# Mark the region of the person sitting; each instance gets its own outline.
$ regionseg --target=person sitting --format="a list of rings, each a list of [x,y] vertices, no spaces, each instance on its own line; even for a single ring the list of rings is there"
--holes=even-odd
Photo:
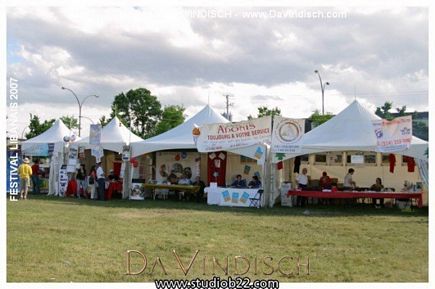
[[[205,184],[200,178],[200,176],[197,176],[196,175],[195,180],[192,184],[192,185],[201,187],[200,188],[199,190],[196,194],[196,201],[199,202],[201,201],[204,196],[204,192]]]
[[[351,167],[348,171],[348,174],[344,177],[344,181],[343,186],[344,186],[344,190],[354,190],[356,188],[356,184],[353,180],[352,177],[354,173],[355,170],[352,168]]]
[[[183,185],[191,185],[192,183],[192,181],[188,178],[187,177],[187,176],[183,174],[181,178],[179,179],[178,184]]]
[[[380,177],[376,178],[376,183],[371,186],[370,190],[378,192],[382,191],[384,187],[382,184],[382,181]],[[377,207],[377,200],[379,199],[380,201],[380,206],[384,207],[384,200],[383,198],[374,198],[373,197],[372,202],[375,207]]]
[[[112,168],[109,172],[109,173],[108,177],[109,181],[118,181],[119,179],[119,177],[114,174],[114,170]]]
[[[171,173],[167,178],[168,183],[171,184],[177,184],[178,182],[177,176],[172,172]]]
[[[323,172],[322,175],[322,176],[319,181],[320,188],[323,190],[324,189],[331,189],[332,187],[332,182],[330,178],[327,174],[327,172]]]
[[[178,184],[181,185],[191,185],[192,183],[190,179],[189,179],[184,173],[180,179],[179,178]],[[180,201],[185,196],[185,192],[184,191],[180,191],[178,192],[179,198]]]
[[[254,175],[248,185],[249,188],[260,188],[262,183],[261,182],[258,177],[259,176]]]
[[[236,179],[234,181],[231,185],[231,187],[236,188],[246,188],[247,186],[246,187],[246,182],[239,173],[236,177]]]

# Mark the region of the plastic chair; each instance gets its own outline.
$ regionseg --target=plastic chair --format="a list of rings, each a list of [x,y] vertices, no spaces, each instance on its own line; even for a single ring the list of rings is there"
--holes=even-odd
[[[261,202],[262,196],[264,192],[264,190],[263,189],[259,189],[256,194],[253,198],[249,198],[250,202],[249,207],[255,207],[260,208],[261,206]]]

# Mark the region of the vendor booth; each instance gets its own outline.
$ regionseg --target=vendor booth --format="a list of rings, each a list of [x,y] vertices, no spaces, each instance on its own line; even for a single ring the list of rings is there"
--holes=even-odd
[[[130,180],[129,176],[130,172],[130,159],[128,146],[137,142],[143,141],[143,139],[131,132],[128,128],[124,126],[118,118],[114,117],[107,125],[102,128],[96,143],[90,136],[76,142],[74,146],[85,150],[84,155],[81,161],[86,164],[86,168],[91,168],[91,166],[95,165],[94,157],[101,160],[105,174],[109,177],[109,171],[113,172],[111,179],[107,178],[105,199],[111,199],[114,193],[122,193],[122,198],[128,198],[129,192],[124,191],[125,181],[124,179]]]
[[[197,175],[207,184],[215,182],[223,186],[232,182],[236,175],[246,173],[249,178],[256,172],[262,173],[261,166],[257,163],[257,159],[264,162],[265,157],[264,154],[265,150],[264,146],[260,146],[245,148],[241,150],[225,150],[207,153],[198,153],[192,131],[196,127],[207,124],[222,123],[230,123],[227,119],[207,105],[202,110],[182,124],[162,134],[140,142],[132,143],[132,156],[139,161],[139,167],[133,173],[133,179],[139,179],[149,183],[162,183],[169,182],[168,177],[172,172],[178,181],[183,174],[192,182]],[[248,158],[252,158],[251,161],[247,161]],[[245,156],[245,160],[240,156]]]
[[[307,168],[311,179],[319,179],[323,171],[327,171],[331,178],[338,178],[338,183],[343,182],[343,178],[351,166],[356,170],[354,178],[359,187],[370,187],[374,182],[376,177],[380,177],[387,188],[392,188],[397,192],[408,193],[402,189],[405,181],[415,183],[424,182],[427,193],[427,159],[428,143],[411,135],[412,120],[404,118],[395,119],[396,123],[383,120],[362,106],[356,99],[352,104],[328,121],[302,136],[298,144],[300,149],[296,152],[287,154],[274,150],[273,157],[274,164],[291,158],[293,167],[299,166],[293,171],[298,172],[303,168]],[[392,131],[396,127],[399,131]],[[414,162],[417,169],[414,171]],[[385,137],[390,134],[390,138]]]
[[[80,138],[75,136],[74,132],[67,128],[65,124],[59,119],[54,122],[51,128],[50,128],[43,133],[35,137],[25,141],[22,144],[21,150],[23,155],[34,157],[49,157],[49,163],[41,166],[46,170],[44,175],[48,176],[48,180],[43,178],[42,183],[47,183],[48,191],[48,195],[63,195],[66,189],[66,185],[65,180],[60,178],[61,172],[65,170],[62,167],[66,160],[65,152],[67,151],[64,148]]]

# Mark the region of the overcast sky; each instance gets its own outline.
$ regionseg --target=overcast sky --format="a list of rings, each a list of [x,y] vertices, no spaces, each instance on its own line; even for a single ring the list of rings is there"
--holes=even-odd
[[[43,119],[54,118],[64,115],[78,115],[78,106],[72,94],[59,88],[64,86],[74,90],[80,99],[91,94],[100,95],[99,99],[89,98],[83,108],[82,114],[96,122],[103,115],[109,116],[111,104],[116,94],[140,87],[150,89],[163,105],[183,105],[189,118],[208,103],[221,113],[225,106],[224,94],[231,94],[233,120],[244,120],[249,115],[256,115],[258,106],[279,107],[284,116],[297,118],[309,116],[313,111],[322,107],[320,84],[314,70],[319,70],[324,82],[331,82],[325,92],[325,111],[337,114],[356,98],[373,110],[388,100],[393,102],[395,108],[406,104],[410,111],[428,111],[428,12],[426,8],[397,8],[393,9],[292,7],[256,8],[152,8],[142,7],[96,8],[74,7],[62,8],[21,7],[7,9],[7,73],[19,80],[21,117],[19,127],[21,133],[29,122],[28,113],[37,114]],[[84,117],[83,124],[85,135],[90,121]]]

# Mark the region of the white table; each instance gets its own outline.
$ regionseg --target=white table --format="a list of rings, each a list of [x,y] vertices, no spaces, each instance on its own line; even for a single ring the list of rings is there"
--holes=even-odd
[[[212,205],[226,206],[237,207],[250,207],[250,198],[255,198],[259,189],[252,189],[248,188],[244,189],[235,188],[217,187],[216,188],[206,187],[203,191],[207,193],[207,204]]]

